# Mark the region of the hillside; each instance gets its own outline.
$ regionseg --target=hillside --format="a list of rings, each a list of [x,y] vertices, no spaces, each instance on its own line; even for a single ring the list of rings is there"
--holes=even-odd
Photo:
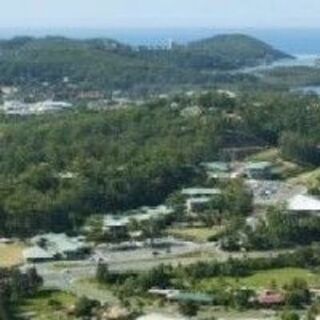
[[[225,67],[234,68],[255,65],[265,63],[270,63],[277,60],[289,58],[293,58],[293,57],[276,49],[269,45],[259,40],[252,37],[240,34],[233,34],[229,35],[219,35],[211,38],[193,42],[188,45],[188,48],[194,52],[201,52],[202,54],[206,54],[214,59],[224,61]]]
[[[143,48],[136,49],[109,39],[76,40],[59,37],[36,38],[22,37],[0,42],[0,82],[5,84],[34,85],[44,82],[55,84],[61,82],[64,77],[68,77],[72,83],[85,88],[111,90],[117,89],[128,90],[176,85],[186,85],[205,84],[216,82],[218,76],[209,72],[205,73],[201,71],[222,71],[245,67],[289,57],[285,54],[256,39],[240,35],[226,35],[191,43],[185,46],[174,46],[171,50]]]

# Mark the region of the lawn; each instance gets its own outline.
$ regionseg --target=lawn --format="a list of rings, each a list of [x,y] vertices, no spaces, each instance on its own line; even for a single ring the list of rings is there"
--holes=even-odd
[[[22,252],[24,248],[23,244],[19,244],[15,243],[16,244],[0,244],[0,267],[10,267],[19,265],[24,262],[23,261],[23,257]]]
[[[308,187],[312,187],[320,178],[320,168],[317,169],[303,173],[289,180],[289,182],[293,183],[294,184],[300,184],[304,185]]]
[[[255,154],[251,155],[246,159],[249,161],[267,161],[274,162],[278,160],[279,158],[279,152],[277,148],[272,148],[265,150]]]
[[[189,227],[187,228],[171,228],[168,230],[168,234],[181,239],[200,242],[204,242],[208,240],[210,237],[214,236],[223,231],[223,227],[215,227],[211,228],[203,227]]]
[[[287,161],[282,158],[280,153],[278,149],[276,148],[271,148],[255,154],[248,157],[246,160],[251,161],[267,161],[273,163],[275,169],[280,175],[283,179],[288,179],[293,178],[305,172],[307,169],[293,162]]]
[[[64,292],[49,290],[43,290],[38,293],[36,297],[29,299],[24,300],[22,304],[19,306],[18,313],[23,315],[24,314],[35,314],[31,319],[42,320],[73,319],[72,317],[68,317],[66,313],[67,309],[75,303],[76,299],[73,295]]]
[[[257,289],[268,288],[272,283],[277,285],[278,287],[282,287],[286,284],[291,282],[294,278],[303,278],[308,282],[309,286],[316,287],[320,287],[320,279],[319,275],[310,271],[305,269],[295,268],[284,268],[282,269],[277,269],[262,271],[256,273],[250,276],[241,278],[235,278],[227,277],[207,279],[200,283],[200,288],[206,290],[210,290],[210,288],[215,287],[220,285],[227,286],[229,285],[233,287],[242,286],[248,287],[253,289]]]

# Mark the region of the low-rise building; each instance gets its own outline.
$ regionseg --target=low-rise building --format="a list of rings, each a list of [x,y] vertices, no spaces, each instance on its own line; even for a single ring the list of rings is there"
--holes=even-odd
[[[122,214],[114,215],[112,214],[104,215],[103,220],[103,228],[105,232],[110,232],[113,236],[118,237],[122,237],[128,233],[128,227],[130,223],[134,220],[138,222],[138,223],[142,223],[147,221],[151,219],[155,219],[163,217],[173,213],[173,209],[165,205],[160,205],[155,207],[142,207]]]
[[[208,206],[212,200],[216,198],[221,196],[222,194],[221,190],[216,188],[201,188],[198,187],[194,188],[186,188],[181,191],[181,194],[186,198],[185,203],[186,209],[188,214],[192,214],[203,211],[204,210],[208,208]]]
[[[212,199],[211,197],[200,197],[198,198],[191,198],[186,200],[186,207],[187,211],[189,214],[199,212],[201,212],[207,209]]]
[[[317,198],[309,195],[304,194],[300,194],[295,196],[288,200],[287,207],[290,213],[301,215],[320,215],[320,199]]]
[[[218,161],[214,161],[216,162],[210,162],[202,163],[202,167],[206,170],[207,175],[210,179],[221,180],[226,180],[230,179],[234,177],[234,175],[231,171],[231,167],[230,163],[226,162]]]
[[[247,164],[246,165],[244,171],[245,175],[250,179],[262,180],[266,179],[270,179],[272,176],[272,171],[273,167],[272,163],[271,163],[267,161],[262,161],[258,162],[251,162]]]
[[[85,258],[86,255],[90,253],[90,249],[91,249],[89,244],[85,243],[81,237],[69,237],[65,234],[58,234],[50,233],[48,234],[42,235],[34,237],[31,241],[34,245],[38,246],[57,259],[76,260]]]
[[[28,248],[23,251],[23,255],[24,259],[27,263],[38,263],[51,261],[55,259],[54,254],[51,253],[38,246],[35,246]]]

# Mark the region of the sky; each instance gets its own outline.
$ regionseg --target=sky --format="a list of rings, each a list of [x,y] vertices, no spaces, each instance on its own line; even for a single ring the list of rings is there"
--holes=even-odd
[[[8,0],[0,0],[2,2],[0,13],[0,28],[106,28],[172,28],[177,27],[181,28],[188,27],[237,28],[320,28],[320,0]]]

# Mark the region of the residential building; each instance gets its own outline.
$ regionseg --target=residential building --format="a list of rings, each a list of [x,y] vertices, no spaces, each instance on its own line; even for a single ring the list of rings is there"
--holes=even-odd
[[[191,215],[202,211],[208,208],[209,203],[214,199],[221,196],[222,193],[220,189],[212,188],[200,188],[196,187],[198,188],[186,188],[181,191],[181,193],[186,199],[185,205],[186,207],[187,213]]]
[[[287,209],[292,213],[302,215],[316,215],[320,216],[320,199],[316,198],[316,197],[304,194],[300,194],[295,196],[288,200],[287,205]]]
[[[90,253],[91,248],[88,244],[83,241],[83,238],[79,237],[69,237],[65,234],[58,234],[50,233],[48,234],[42,235],[34,237],[31,241],[33,244],[40,247],[48,253],[53,256],[57,259],[76,260],[85,258],[86,255]]]
[[[226,162],[218,161],[214,162],[210,162],[202,163],[202,168],[203,166],[206,171],[207,175],[210,179],[221,180],[227,180],[234,177],[234,174],[232,174],[231,169],[230,163]]]
[[[270,179],[272,176],[272,170],[273,166],[271,162],[266,161],[263,161],[259,162],[251,162],[245,165],[244,174],[250,179],[262,180],[266,179]]]
[[[25,261],[29,263],[38,263],[51,261],[55,259],[54,254],[53,254],[38,246],[35,246],[28,248],[23,251],[23,256]]]

